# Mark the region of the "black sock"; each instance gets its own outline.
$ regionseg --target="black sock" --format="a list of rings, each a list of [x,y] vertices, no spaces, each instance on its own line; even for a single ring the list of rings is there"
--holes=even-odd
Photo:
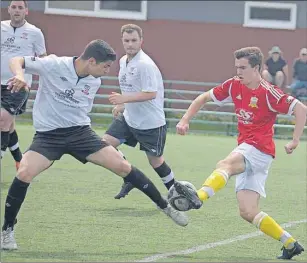
[[[5,210],[4,223],[2,229],[2,230],[6,230],[9,227],[14,227],[14,223],[16,220],[17,215],[23,202],[25,198],[26,194],[29,184],[19,180],[17,177],[15,177],[11,186],[8,193],[5,204]]]
[[[170,189],[171,187],[174,183],[174,176],[172,171],[170,167],[164,162],[159,167],[155,168],[154,169],[158,175],[159,175],[167,189]]]
[[[122,151],[121,151],[117,148],[115,148],[122,156],[126,161],[126,158]],[[126,183],[129,182],[125,179],[127,178],[123,178],[124,182]]]
[[[18,140],[18,136],[16,130],[14,130],[10,135],[8,146],[13,157],[16,162],[20,162],[22,158],[22,154],[20,150]]]
[[[130,183],[134,185],[134,186],[145,194],[155,203],[162,209],[166,208],[167,206],[167,201],[163,199],[160,193],[153,183],[150,180],[150,179],[145,176],[141,171],[136,168],[132,166],[131,172],[125,177],[125,181]]]
[[[1,131],[1,158],[3,157],[4,153],[6,150],[8,146],[9,142],[9,133],[8,131],[6,132]]]

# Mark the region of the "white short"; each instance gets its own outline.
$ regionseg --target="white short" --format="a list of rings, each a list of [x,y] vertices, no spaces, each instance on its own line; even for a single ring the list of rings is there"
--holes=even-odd
[[[266,197],[265,188],[265,184],[268,174],[269,169],[273,160],[272,156],[262,152],[253,146],[246,143],[242,143],[231,152],[236,152],[242,154],[245,158],[246,165],[246,169],[243,173],[236,175],[236,184],[235,188],[236,192],[240,191],[245,189],[254,191],[258,193],[263,197]]]

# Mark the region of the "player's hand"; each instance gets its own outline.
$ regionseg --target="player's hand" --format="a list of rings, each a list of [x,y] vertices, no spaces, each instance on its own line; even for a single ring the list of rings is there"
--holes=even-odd
[[[23,77],[19,76],[15,76],[11,78],[7,81],[8,87],[7,89],[11,90],[11,93],[17,92],[21,89],[26,89],[24,90],[29,91],[29,89],[26,82]]]
[[[110,96],[109,94],[109,99],[110,103],[112,103],[114,105],[122,104],[126,102],[125,97],[124,95],[114,92],[112,92]]]
[[[299,143],[299,141],[297,140],[293,140],[289,142],[284,146],[284,147],[287,154],[291,154],[297,147]]]
[[[124,105],[120,104],[121,105],[117,105],[112,109],[112,113],[115,118],[117,118],[124,110]]]
[[[181,119],[179,123],[176,126],[177,133],[181,135],[185,135],[188,132],[189,128],[189,122],[185,120]]]

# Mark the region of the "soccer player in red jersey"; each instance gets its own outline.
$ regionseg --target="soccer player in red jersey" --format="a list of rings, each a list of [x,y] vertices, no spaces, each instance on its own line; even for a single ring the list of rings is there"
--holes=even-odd
[[[217,163],[216,168],[206,180],[201,188],[197,191],[187,187],[179,182],[175,182],[174,186],[179,193],[184,195],[190,200],[192,208],[199,209],[204,201],[213,196],[216,192],[224,187],[230,177],[236,175],[236,193],[241,217],[254,225],[267,235],[283,243],[283,252],[279,259],[290,259],[294,256],[299,254],[305,249],[271,217],[259,208],[259,196],[265,197],[265,183],[268,175],[268,171],[275,156],[275,145],[273,139],[274,131],[273,127],[278,113],[291,115],[295,115],[295,126],[292,140],[284,146],[287,154],[291,154],[298,145],[306,122],[307,107],[296,99],[284,93],[276,86],[271,85],[261,77],[261,68],[263,61],[263,55],[259,47],[245,47],[234,52],[237,75],[220,85],[197,97],[190,106],[185,114],[177,125],[177,133],[184,136],[189,129],[189,122],[207,102],[213,101],[220,105],[229,102],[233,102],[238,120],[238,146],[224,159]]]

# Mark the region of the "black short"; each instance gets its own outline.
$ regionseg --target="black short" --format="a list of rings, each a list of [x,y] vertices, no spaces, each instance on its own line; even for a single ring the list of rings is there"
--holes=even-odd
[[[20,90],[20,91],[15,93],[11,93],[11,91],[7,89],[8,85],[1,85],[1,108],[3,108],[13,115],[19,115],[25,112],[26,108],[27,101],[30,93],[24,90]]]
[[[74,157],[78,160],[83,163],[87,163],[86,157],[92,154],[109,145],[104,141],[92,130],[90,126],[73,126],[75,127],[64,128],[60,128],[53,130],[45,132],[36,132],[34,136],[33,141],[28,150],[34,151],[46,157],[49,161],[59,160],[64,154],[68,154]]]
[[[166,125],[157,128],[144,130],[135,129],[129,126],[126,121],[123,115],[119,117],[114,119],[112,123],[106,132],[109,135],[118,139],[122,143],[124,143],[134,148],[139,142],[140,146],[140,150],[145,151],[151,155],[156,156],[162,156],[164,150],[166,139],[167,129]]]

